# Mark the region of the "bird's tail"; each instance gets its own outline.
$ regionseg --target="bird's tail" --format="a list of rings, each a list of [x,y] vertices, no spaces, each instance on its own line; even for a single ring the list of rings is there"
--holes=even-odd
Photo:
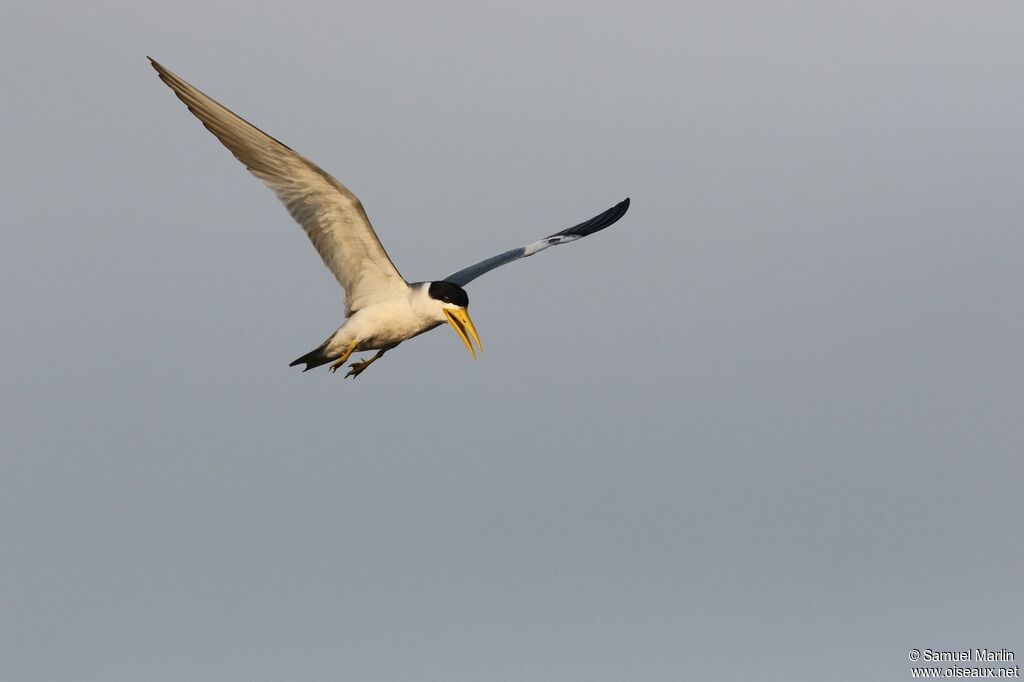
[[[304,372],[330,362],[338,356],[328,355],[327,348],[330,342],[333,337],[330,337],[317,348],[291,362],[288,366],[294,366],[305,363],[306,367],[303,370]]]

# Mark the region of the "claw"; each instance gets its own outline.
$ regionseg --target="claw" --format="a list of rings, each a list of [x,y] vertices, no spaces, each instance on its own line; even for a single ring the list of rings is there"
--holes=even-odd
[[[348,372],[345,377],[346,378],[352,377],[353,378],[357,377],[369,363],[365,362],[358,362],[351,364]]]
[[[365,360],[353,362],[350,366],[350,369],[345,378],[349,378],[350,377],[355,378],[371,364],[378,359],[385,353],[387,349],[379,351],[373,356]]]
[[[358,345],[358,341],[353,341],[341,356],[330,366],[329,371],[333,374],[339,367],[343,366],[350,356],[355,350]]]

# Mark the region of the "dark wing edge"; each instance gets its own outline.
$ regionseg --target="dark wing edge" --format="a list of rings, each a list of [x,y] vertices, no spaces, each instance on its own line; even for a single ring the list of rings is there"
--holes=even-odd
[[[501,266],[522,258],[530,256],[549,247],[577,240],[609,227],[624,216],[630,206],[630,199],[626,198],[621,202],[592,218],[569,228],[551,235],[531,244],[507,251],[474,264],[447,276],[443,279],[463,287],[467,284],[482,275]]]
[[[610,226],[623,217],[627,211],[630,205],[630,200],[628,197],[620,203],[592,218],[577,225],[552,235],[547,238],[558,237],[573,237],[581,238],[597,232]]]

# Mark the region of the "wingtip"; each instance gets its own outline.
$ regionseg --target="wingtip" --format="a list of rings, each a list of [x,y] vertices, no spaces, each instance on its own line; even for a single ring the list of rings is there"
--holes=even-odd
[[[629,197],[626,198],[611,208],[607,213],[606,217],[612,219],[610,224],[615,222],[626,214],[630,206],[631,201]]]

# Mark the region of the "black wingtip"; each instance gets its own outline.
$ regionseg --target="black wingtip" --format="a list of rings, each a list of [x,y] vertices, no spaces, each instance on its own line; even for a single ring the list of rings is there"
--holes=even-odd
[[[551,236],[569,236],[584,237],[606,228],[612,225],[624,216],[630,205],[630,198],[628,197],[622,201],[600,214],[584,222],[562,231]]]

